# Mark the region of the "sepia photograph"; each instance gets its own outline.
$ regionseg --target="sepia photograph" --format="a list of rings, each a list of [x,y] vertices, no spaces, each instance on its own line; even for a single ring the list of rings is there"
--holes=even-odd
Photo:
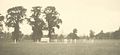
[[[120,55],[120,0],[0,0],[0,55]]]

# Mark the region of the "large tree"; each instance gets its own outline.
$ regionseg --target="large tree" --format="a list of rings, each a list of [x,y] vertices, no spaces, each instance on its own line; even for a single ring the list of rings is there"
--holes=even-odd
[[[45,8],[44,12],[46,16],[45,18],[47,23],[48,29],[48,36],[50,39],[51,42],[52,33],[56,32],[55,31],[54,27],[57,27],[59,30],[60,26],[59,24],[63,22],[61,21],[63,20],[59,19],[59,13],[57,12],[55,7],[53,6],[49,6]]]
[[[39,40],[40,42],[42,35],[43,37],[43,32],[42,31],[45,25],[45,23],[42,18],[41,16],[42,12],[40,11],[42,11],[40,6],[39,6],[32,7],[32,8],[31,12],[32,10],[32,15],[29,17],[32,17],[28,19],[29,24],[32,26],[33,34],[32,35],[32,39],[35,41]]]
[[[9,8],[7,11],[7,15],[6,16],[7,20],[6,21],[6,25],[9,27],[13,27],[14,29],[14,31],[12,33],[13,40],[14,40],[18,41],[20,36],[19,37],[20,33],[20,29],[19,31],[20,27],[19,24],[22,23],[22,22],[24,19],[26,15],[25,12],[26,14],[26,9],[24,7],[20,6],[16,6],[16,7]]]
[[[2,22],[4,21],[4,16],[0,14],[0,31],[1,31],[3,26]]]
[[[0,14],[0,36],[1,38],[3,34],[2,30],[3,32],[3,23],[2,23],[4,20],[4,16]]]
[[[95,37],[95,33],[94,35],[95,32],[91,30],[90,31],[89,35],[90,37],[90,38],[94,39]]]

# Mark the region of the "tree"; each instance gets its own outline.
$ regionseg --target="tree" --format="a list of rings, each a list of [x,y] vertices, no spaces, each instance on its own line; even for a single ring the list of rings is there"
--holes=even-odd
[[[3,26],[2,21],[4,21],[4,16],[0,14],[0,33],[3,29]]]
[[[65,35],[61,34],[58,36],[58,39],[61,43],[64,39],[64,36]]]
[[[75,29],[77,28],[73,29],[73,33],[77,34],[75,33],[77,33],[77,29]]]
[[[90,30],[89,36],[91,37],[89,38],[95,38],[94,32],[95,33],[94,31]]]
[[[73,29],[73,32],[69,34],[68,34],[67,38],[70,39],[74,39],[72,40],[77,39],[79,38],[76,33],[77,33],[77,29],[75,29],[77,28]]]
[[[116,39],[120,39],[120,28],[111,34],[114,36],[111,38]]]
[[[30,17],[32,18],[28,19],[29,24],[33,27],[32,28],[33,32],[32,37],[34,41],[35,41],[39,40],[40,42],[42,35],[43,37],[43,32],[42,31],[45,25],[45,23],[42,19],[41,17],[40,19],[41,13],[41,7],[40,6],[36,6],[31,8],[33,9],[31,11],[33,12],[31,16]]]
[[[14,29],[14,30],[12,34],[13,40],[14,40],[18,41],[20,36],[19,37],[20,32],[19,28],[20,30],[19,24],[22,23],[22,22],[24,19],[26,15],[25,12],[26,14],[26,9],[24,7],[20,6],[16,6],[16,7],[9,8],[7,11],[7,15],[6,16],[7,20],[6,21],[6,25],[9,27],[13,27]]]
[[[4,36],[3,35],[3,31],[2,33],[3,27],[2,21],[4,21],[4,16],[0,14],[0,37]]]
[[[0,14],[0,21],[3,21],[4,20],[4,16]]]
[[[60,26],[60,23],[62,23],[62,21],[63,20],[59,19],[59,13],[57,12],[55,7],[53,6],[49,6],[45,8],[44,12],[46,16],[45,18],[47,23],[47,27],[48,25],[47,29],[49,33],[48,32],[48,36],[50,39],[51,42],[52,33],[55,33],[55,31],[54,27],[57,27],[59,30]]]
[[[105,34],[102,29],[101,32],[96,35],[97,40],[98,39],[101,39],[105,37]]]
[[[62,34],[61,33],[58,37],[58,39],[64,39],[64,35]]]

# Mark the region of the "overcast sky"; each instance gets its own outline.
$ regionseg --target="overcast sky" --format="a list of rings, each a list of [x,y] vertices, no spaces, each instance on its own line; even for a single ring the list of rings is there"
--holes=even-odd
[[[102,30],[104,30],[104,32],[111,32],[117,30],[120,26],[120,0],[0,0],[0,13],[5,15],[7,9],[11,7],[18,6],[23,6],[28,9],[28,11],[32,8],[30,7],[37,6],[43,6],[41,7],[50,6],[55,6],[57,10],[60,14],[60,18],[63,20],[63,24],[62,24],[60,29],[55,32],[57,33],[62,33],[67,34],[71,32],[72,32],[73,28],[77,28],[78,30],[78,35],[87,35],[89,34],[89,30],[92,30],[97,33],[101,31]],[[24,33],[28,33],[31,31],[28,31],[29,27],[27,27],[22,30]],[[29,25],[24,24],[24,27]]]

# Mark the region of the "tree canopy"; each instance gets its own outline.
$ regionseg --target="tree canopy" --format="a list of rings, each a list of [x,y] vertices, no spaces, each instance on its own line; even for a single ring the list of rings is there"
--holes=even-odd
[[[41,17],[40,19],[41,13],[42,15],[41,8],[43,7],[37,6],[31,8],[33,9],[31,10],[32,14],[30,17],[32,17],[28,19],[29,24],[32,26],[33,34],[32,35],[35,42],[38,38],[40,40],[43,35],[42,29],[43,30],[45,26],[45,23]]]
[[[63,20],[59,19],[59,13],[57,12],[55,7],[53,6],[49,6],[45,8],[44,12],[46,16],[45,18],[47,23],[49,33],[48,34],[49,37],[51,38],[52,33],[56,32],[55,31],[54,27],[57,27],[59,30],[60,26],[60,23],[62,23],[62,21]]]
[[[24,19],[26,15],[25,12],[26,14],[27,9],[23,8],[25,7],[20,6],[16,6],[16,7],[9,8],[7,11],[7,13],[6,18],[7,18],[6,22],[6,26],[11,27],[15,28],[14,29],[13,35],[13,39],[14,39],[18,40],[19,38],[19,34],[22,32],[18,29],[20,29],[19,24],[22,23],[22,22]]]

